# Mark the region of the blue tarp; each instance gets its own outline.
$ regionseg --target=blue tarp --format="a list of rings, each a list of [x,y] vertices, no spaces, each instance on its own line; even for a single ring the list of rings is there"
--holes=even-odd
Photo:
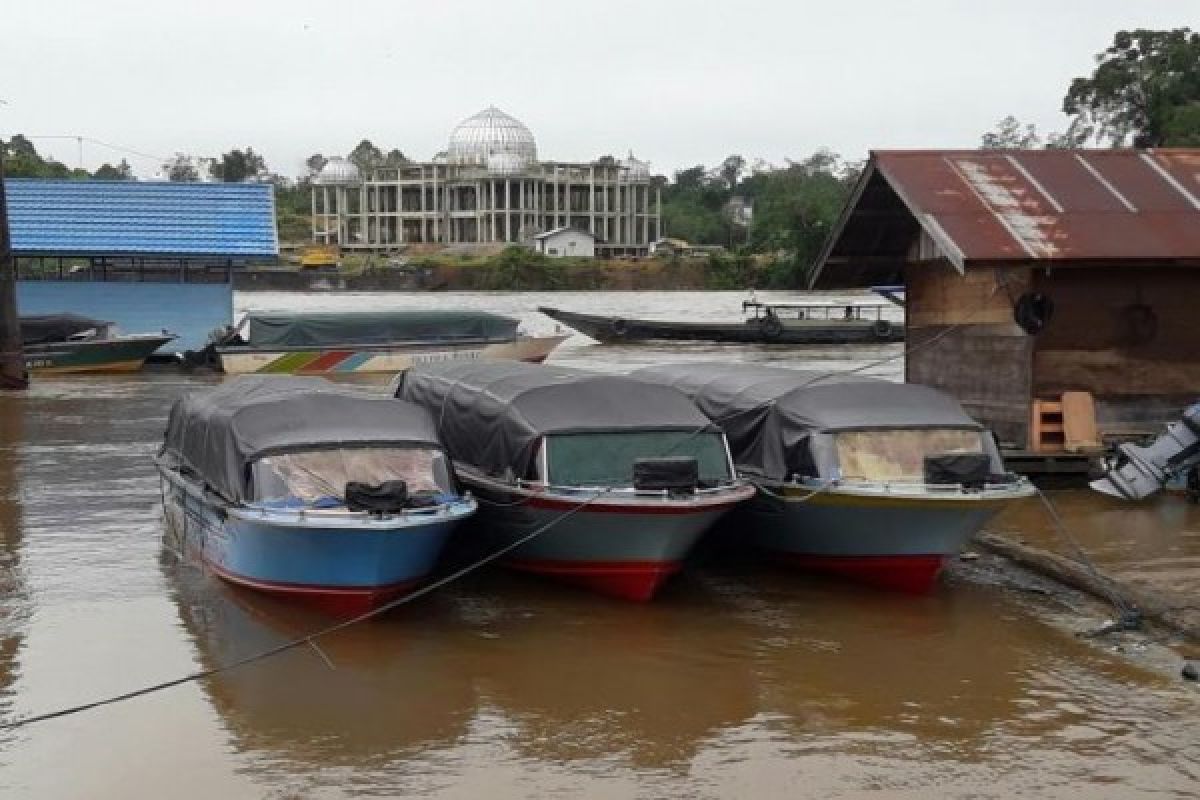
[[[275,223],[273,187],[266,184],[187,183],[132,181],[9,179],[5,181],[13,250],[19,256],[110,256],[213,257],[236,259],[275,257],[279,250]]]

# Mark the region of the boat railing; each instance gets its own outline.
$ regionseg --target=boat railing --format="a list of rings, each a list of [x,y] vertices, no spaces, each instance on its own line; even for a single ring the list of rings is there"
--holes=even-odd
[[[751,300],[741,303],[743,312],[753,311],[754,320],[769,316],[784,318],[838,321],[872,321],[882,319],[884,310],[890,308],[889,304],[875,303],[871,304],[853,303],[836,304],[832,303],[771,303]]]
[[[521,479],[507,484],[516,488],[528,491],[546,491],[558,494],[583,495],[596,495],[601,494],[625,497],[653,497],[658,498],[675,496],[679,493],[668,490],[655,490],[637,489],[632,487],[586,486],[570,486],[551,484],[534,480]],[[698,487],[688,494],[699,496],[713,496],[744,485],[744,482],[731,481],[715,486]]]
[[[865,479],[845,478],[830,481],[808,478],[795,478],[790,484],[805,489],[828,488],[841,488],[885,494],[958,494],[1008,490],[1033,485],[1023,476],[1014,476],[1010,479],[1002,481],[988,481],[978,485],[930,483],[909,480],[905,481],[869,480]]]

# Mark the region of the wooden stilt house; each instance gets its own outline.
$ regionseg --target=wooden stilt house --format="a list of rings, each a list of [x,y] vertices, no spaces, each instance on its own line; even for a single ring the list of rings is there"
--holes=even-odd
[[[809,280],[813,288],[839,288],[902,283],[906,290],[906,380],[946,389],[995,430],[1002,443],[1017,449],[1053,449],[1062,423],[1047,415],[1060,411],[1064,392],[1090,393],[1099,435],[1108,438],[1149,432],[1200,397],[1200,149],[1165,150],[874,151]]]

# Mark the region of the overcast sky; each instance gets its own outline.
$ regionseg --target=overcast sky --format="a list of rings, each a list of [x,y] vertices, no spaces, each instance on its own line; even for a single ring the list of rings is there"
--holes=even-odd
[[[712,166],[732,152],[777,163],[828,147],[850,159],[863,158],[869,148],[975,147],[981,134],[1009,113],[1046,131],[1065,128],[1060,102],[1072,77],[1090,73],[1094,57],[1120,28],[1200,26],[1198,0],[1013,0],[986,3],[969,0],[836,0],[819,4],[794,0],[653,0],[456,2],[452,0],[258,0],[185,2],[134,0],[36,0],[4,4],[0,29],[0,134],[85,136],[155,155],[213,155],[235,147],[253,146],[276,172],[296,176],[309,153],[345,154],[363,137],[423,161],[442,149],[455,122],[492,103],[520,119],[534,132],[541,158],[578,161],[632,150],[662,174],[699,163]],[[75,167],[79,155],[74,141],[37,139],[38,148]],[[85,142],[84,165],[90,168],[127,155]],[[153,176],[155,161],[128,155],[138,175]]]

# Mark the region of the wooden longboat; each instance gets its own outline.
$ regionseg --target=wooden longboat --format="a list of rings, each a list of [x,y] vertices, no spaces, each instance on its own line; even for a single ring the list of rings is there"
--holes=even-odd
[[[896,342],[904,339],[904,325],[883,317],[884,304],[790,304],[743,302],[743,312],[752,312],[745,320],[736,322],[698,322],[654,320],[578,313],[550,307],[539,307],[540,312],[600,342],[610,343],[652,340],[672,340],[775,344],[836,344]]]

